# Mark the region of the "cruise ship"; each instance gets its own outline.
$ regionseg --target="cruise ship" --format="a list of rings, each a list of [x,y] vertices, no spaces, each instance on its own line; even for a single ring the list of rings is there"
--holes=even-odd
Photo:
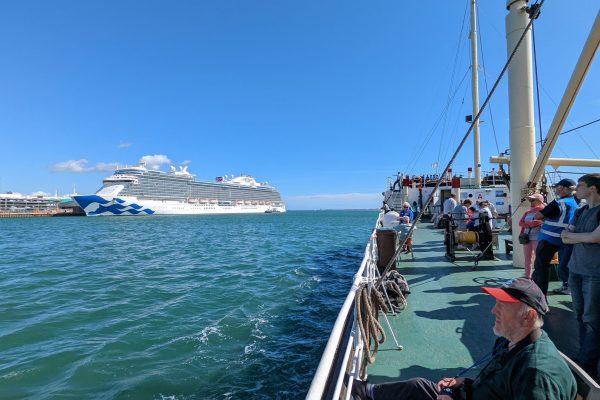
[[[94,195],[73,195],[73,199],[84,211],[89,216],[140,215],[162,215],[257,213],[274,213],[287,211],[278,191],[266,183],[257,182],[253,177],[246,175],[234,177],[217,177],[214,182],[196,180],[194,175],[187,171],[187,166],[176,168],[172,166],[169,172],[149,169],[142,163],[137,166],[120,168],[103,180],[103,185]]]

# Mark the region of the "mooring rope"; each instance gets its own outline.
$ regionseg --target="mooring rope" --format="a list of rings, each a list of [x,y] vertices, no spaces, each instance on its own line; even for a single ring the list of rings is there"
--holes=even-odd
[[[390,301],[393,312],[399,312],[405,309],[407,305],[407,301],[400,287],[396,281],[390,279],[384,280],[383,286],[390,297],[394,299],[397,304],[394,304]],[[396,271],[390,271],[393,272],[398,272]]]
[[[357,322],[364,346],[364,355],[368,363],[373,364],[376,358],[379,347],[386,339],[386,335],[381,325],[378,320],[379,308],[384,312],[389,312],[382,295],[379,291],[374,288],[369,289],[367,283],[362,283],[356,292],[355,301]]]

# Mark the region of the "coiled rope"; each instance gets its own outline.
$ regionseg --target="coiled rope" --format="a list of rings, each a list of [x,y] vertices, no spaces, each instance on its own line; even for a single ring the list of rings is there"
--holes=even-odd
[[[357,290],[355,296],[356,314],[357,322],[364,345],[364,353],[366,361],[370,364],[374,364],[379,347],[386,339],[386,335],[381,325],[378,320],[379,308],[384,312],[389,312],[388,308],[381,293],[372,287],[370,290],[367,283],[362,283]]]
[[[388,274],[383,282],[382,287],[388,297],[391,307],[395,313],[402,311],[406,308],[407,304],[405,293],[410,293],[406,280],[397,270],[391,270]],[[401,282],[403,287],[400,286]]]

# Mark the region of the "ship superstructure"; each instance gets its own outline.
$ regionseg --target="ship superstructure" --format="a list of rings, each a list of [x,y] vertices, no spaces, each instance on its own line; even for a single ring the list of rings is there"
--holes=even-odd
[[[219,177],[213,182],[196,180],[194,175],[187,171],[187,165],[178,169],[172,166],[169,172],[149,169],[141,165],[117,169],[113,174],[103,180],[103,186],[93,195],[73,196],[73,200],[85,211],[86,215],[143,215],[166,214],[211,214],[244,213],[286,212],[285,205],[278,191],[270,185],[256,181],[253,177],[246,175],[228,178]]]

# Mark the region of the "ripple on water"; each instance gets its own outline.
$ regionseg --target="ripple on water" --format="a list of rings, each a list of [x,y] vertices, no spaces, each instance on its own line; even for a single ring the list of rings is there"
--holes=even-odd
[[[3,221],[0,230],[8,229],[12,235],[0,235],[0,254],[9,254],[0,263],[0,398],[196,399],[217,398],[287,399],[304,397],[335,318],[364,252],[363,246],[372,229],[376,212],[291,212],[281,215],[141,218],[57,218]]]

